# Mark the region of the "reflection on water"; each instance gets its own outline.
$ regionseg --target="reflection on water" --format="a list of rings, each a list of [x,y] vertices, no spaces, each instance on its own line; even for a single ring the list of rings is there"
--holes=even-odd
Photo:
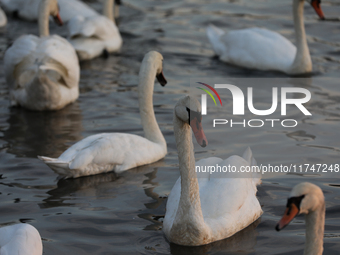
[[[301,181],[310,181],[320,186],[324,191],[326,199],[325,254],[330,255],[337,254],[340,249],[340,205],[339,173],[266,176],[259,188],[258,196],[264,212],[260,220],[229,239],[199,247],[182,247],[168,243],[162,232],[162,221],[165,214],[166,199],[179,175],[177,154],[172,125],[173,106],[180,97],[189,91],[190,78],[199,77],[227,79],[231,77],[281,78],[286,76],[278,73],[247,70],[223,63],[215,57],[205,34],[205,27],[211,22],[226,30],[258,26],[279,32],[295,43],[291,13],[291,0],[275,1],[226,0],[208,1],[187,0],[183,1],[125,0],[121,10],[120,27],[124,42],[121,53],[113,55],[107,59],[98,58],[81,64],[80,96],[77,102],[58,112],[40,113],[17,108],[8,108],[8,91],[3,73],[0,72],[0,225],[28,222],[38,228],[43,239],[44,254],[230,254],[272,255],[277,254],[302,254],[305,239],[304,217],[298,217],[282,232],[276,232],[274,228],[285,208],[286,201],[292,187]],[[340,76],[340,27],[338,22],[320,22],[312,9],[306,6],[305,13],[307,38],[313,61],[314,73],[302,79],[283,78],[277,87],[302,87],[311,91],[312,99],[306,106],[313,115],[302,119],[298,117],[301,123],[296,129],[267,129],[255,130],[229,129],[215,130],[209,127],[208,118],[203,118],[203,126],[211,147],[197,148],[196,159],[214,156],[225,158],[233,154],[240,155],[250,145],[258,162],[276,164],[298,162],[309,163],[339,163],[339,111],[340,89],[338,80]],[[168,154],[166,158],[149,166],[140,167],[118,175],[112,173],[69,180],[56,180],[57,175],[35,157],[39,155],[57,157],[72,144],[89,135],[104,132],[124,132],[143,135],[138,109],[137,88],[139,67],[144,54],[150,50],[158,50],[164,55],[164,73],[169,82],[166,87],[155,86],[154,100],[156,116],[168,144]],[[0,30],[0,71],[4,69],[2,60],[4,51],[13,40],[25,33],[37,33],[37,24],[9,18],[9,27]],[[337,0],[322,1],[325,14],[331,19],[339,16],[340,6]],[[256,84],[254,92],[256,103],[270,102],[268,86]],[[51,23],[51,32],[66,35],[66,27],[57,27]],[[93,0],[87,0],[89,4],[100,11],[101,4]],[[225,137],[229,142],[220,144],[221,137]],[[231,98],[226,98],[226,104],[232,104]],[[242,90],[251,85],[244,83]]]
[[[57,188],[52,189],[46,193],[51,196],[43,200],[43,203],[39,204],[40,208],[44,209],[53,207],[64,206],[74,206],[77,204],[71,203],[72,197],[76,192],[81,191],[81,193],[89,197],[96,196],[98,191],[97,187],[106,183],[110,183],[118,179],[116,175],[113,171],[112,173],[102,174],[74,179],[60,179],[57,184]]]
[[[7,152],[22,157],[35,157],[38,155],[42,155],[59,156],[64,149],[68,148],[64,145],[75,142],[83,138],[81,135],[82,129],[82,115],[78,103],[76,102],[59,111],[49,112],[51,113],[31,111],[21,108],[11,108],[10,110],[8,119],[6,120],[8,127],[3,131],[4,135],[4,139],[7,143]]]

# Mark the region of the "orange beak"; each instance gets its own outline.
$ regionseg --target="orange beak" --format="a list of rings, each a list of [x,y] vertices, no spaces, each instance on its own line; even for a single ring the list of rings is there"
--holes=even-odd
[[[196,117],[194,119],[190,120],[190,125],[193,131],[195,137],[198,143],[201,147],[206,147],[208,143],[208,142],[204,133],[201,122],[198,121]]]
[[[325,17],[323,12],[321,8],[320,2],[317,0],[313,0],[311,4],[314,9],[320,18],[321,20],[325,20]]]
[[[288,225],[299,212],[299,210],[295,204],[291,204],[290,207],[287,207],[283,216],[276,226],[276,230],[279,231]]]
[[[63,24],[63,22],[61,18],[59,13],[55,16],[54,17],[54,21],[57,25],[62,26]]]

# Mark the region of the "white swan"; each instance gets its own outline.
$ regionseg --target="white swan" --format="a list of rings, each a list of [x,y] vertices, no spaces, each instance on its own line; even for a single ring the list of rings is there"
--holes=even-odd
[[[195,171],[195,161],[190,126],[192,128],[197,141],[203,148],[207,143],[201,124],[200,104],[195,98],[187,96],[177,103],[174,110],[174,131],[175,135],[179,161],[180,177],[177,181],[172,189],[167,201],[165,218],[163,224],[163,230],[166,236],[169,241],[180,245],[191,246],[198,246],[224,239],[233,235],[248,226],[261,216],[262,210],[256,195],[257,190],[256,185],[260,183],[260,178],[254,178],[250,175],[244,175],[238,178],[231,178],[227,175],[221,178],[209,178],[209,173],[203,178],[198,178]],[[242,158],[238,156],[232,156],[224,160],[219,158],[213,157],[196,161],[196,166],[226,166],[230,165],[239,168],[245,166],[256,165],[256,161],[254,160],[250,149],[248,148]]]
[[[40,38],[33,35],[25,35],[18,38],[6,52],[4,58],[4,66],[6,79],[10,92],[10,97],[12,105],[19,105],[32,110],[57,110],[76,100],[79,94],[78,84],[79,80],[80,72],[78,60],[75,51],[68,41],[57,35],[49,36],[49,15],[54,16],[57,21],[61,22],[58,12],[58,4],[57,0],[42,0],[40,5],[39,28]]]
[[[27,20],[32,21],[38,20],[39,16],[39,4],[42,0],[0,0],[0,2],[4,7],[6,11],[11,13],[16,12],[20,18]],[[98,15],[96,11],[84,3],[78,0],[59,0],[60,14],[61,18],[65,23],[71,19],[75,16],[75,13],[84,17],[88,17]]]
[[[297,48],[287,39],[278,33],[262,28],[253,28],[237,30],[225,32],[211,24],[207,29],[207,35],[209,40],[213,47],[215,54],[219,56],[222,61],[251,69],[268,70],[274,70],[283,72],[289,74],[295,74],[310,73],[312,70],[312,63],[306,37],[303,14],[304,0],[293,0],[293,11]],[[325,19],[320,6],[320,0],[309,0],[321,19]]]
[[[156,76],[163,87],[166,83],[162,70],[163,57],[160,53],[153,51],[146,54],[142,62],[139,75],[139,84],[138,88],[139,94],[139,106],[142,124],[145,136],[145,138],[137,135],[122,133],[104,133],[90,136],[73,145],[68,149],[58,158],[37,157],[43,161],[53,170],[60,175],[66,178],[74,178],[108,172],[113,170],[117,173],[139,166],[152,163],[164,157],[167,152],[166,142],[160,130],[156,120],[153,108],[153,98],[154,80]]]
[[[88,60],[100,56],[104,51],[108,53],[119,51],[122,45],[122,38],[118,29],[115,23],[114,10],[116,5],[114,0],[104,0],[103,9],[103,15],[97,15],[89,17],[86,17],[79,15],[71,19],[68,24],[69,40],[76,50],[79,60]]]
[[[0,254],[3,255],[42,255],[43,250],[41,238],[39,232],[34,227],[29,224],[22,223],[3,227],[0,228]]]
[[[0,6],[0,27],[2,27],[6,25],[7,23],[7,19],[6,15],[2,9],[1,8]]]
[[[325,201],[323,193],[321,189],[317,186],[311,183],[305,182],[297,185],[293,188],[289,197],[284,215],[277,225],[275,230],[279,231],[289,224],[294,217],[299,214],[305,214],[306,224],[306,239],[304,251],[304,255],[321,255],[323,252],[323,240],[324,236],[325,214]]]

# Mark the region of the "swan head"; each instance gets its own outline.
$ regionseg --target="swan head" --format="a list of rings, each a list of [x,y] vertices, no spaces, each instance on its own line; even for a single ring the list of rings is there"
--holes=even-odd
[[[57,24],[60,26],[64,25],[63,24],[63,22],[60,16],[59,12],[60,8],[59,9],[58,1],[56,0],[42,0],[40,4],[40,10],[38,11],[43,12],[45,9],[47,5],[48,12],[50,16],[52,16],[56,24]]]
[[[311,183],[304,182],[295,186],[292,190],[287,202],[286,209],[284,215],[277,225],[275,230],[279,231],[289,224],[294,217],[299,214],[308,214],[315,211],[319,208],[324,207],[324,196],[322,190],[317,186]]]
[[[179,100],[176,105],[175,108],[175,114],[179,120],[180,119],[184,124],[185,125],[190,125],[193,131],[195,137],[199,145],[203,147],[206,147],[208,143],[202,127],[202,121],[201,106],[198,100],[194,97],[187,95]]]
[[[324,21],[325,17],[321,8],[321,0],[305,0],[310,3],[322,21],[323,19]]]
[[[146,66],[152,66],[150,67],[156,70],[156,77],[159,83],[163,86],[167,85],[167,81],[163,73],[163,57],[159,52],[153,51],[149,51],[144,57],[142,65],[146,64]]]

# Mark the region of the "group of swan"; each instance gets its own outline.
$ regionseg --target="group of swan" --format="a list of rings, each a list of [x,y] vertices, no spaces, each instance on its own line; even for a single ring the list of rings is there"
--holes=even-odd
[[[40,39],[32,35],[20,37],[6,53],[5,58],[5,66],[6,80],[9,86],[12,105],[19,105],[34,110],[57,110],[78,99],[79,68],[69,43],[57,36],[48,37],[48,14],[55,15],[59,10],[55,8],[58,0],[0,0],[6,9],[13,12],[17,12],[19,16],[31,20],[39,19]],[[305,0],[293,0],[293,13],[297,45],[297,48],[289,41],[278,33],[263,28],[254,28],[225,32],[212,25],[207,28],[207,34],[215,52],[223,61],[248,68],[264,70],[276,70],[291,74],[297,74],[308,73],[312,71],[312,63],[306,38],[303,16],[303,9]],[[79,60],[87,60],[97,57],[102,54],[119,51],[122,45],[122,38],[115,23],[114,10],[116,6],[114,0],[104,0],[103,15],[100,15],[94,10],[78,0],[59,0],[60,11],[58,18],[68,21],[69,40],[77,53]],[[310,0],[311,4],[322,20],[324,16],[320,6],[320,0]],[[2,13],[0,9],[0,27],[2,22]]]
[[[256,194],[260,179],[250,175],[245,178],[197,178],[194,167],[214,164],[242,166],[257,165],[250,149],[246,150],[243,157],[232,156],[224,160],[216,157],[204,159],[195,162],[191,133],[192,129],[198,143],[204,148],[208,143],[201,124],[202,118],[200,104],[195,97],[186,96],[178,101],[174,109],[173,122],[179,161],[180,176],[169,195],[163,226],[164,234],[170,242],[188,246],[199,246],[227,238],[245,228],[261,216],[262,210]],[[59,109],[78,98],[79,65],[75,50],[66,40],[58,36],[49,36],[48,18],[51,14],[60,22],[59,9],[56,0],[42,0],[39,9],[39,26],[40,38],[32,35],[21,36],[5,54],[5,65],[6,79],[10,87],[11,102],[36,110]],[[163,56],[157,52],[149,52],[144,58],[140,69],[138,90],[140,112],[145,138],[136,135],[121,133],[107,133],[90,136],[72,146],[58,158],[38,157],[57,173],[66,178],[73,178],[101,173],[113,170],[118,173],[140,165],[149,164],[163,158],[167,152],[166,142],[158,126],[153,109],[153,93],[155,76],[162,85],[166,84],[163,72]],[[298,49],[293,48],[289,42],[278,34],[262,29],[250,29],[230,32],[226,34],[214,27],[208,28],[208,35],[217,54],[221,55],[222,60],[253,68],[280,70],[292,74],[311,71],[311,62],[304,31],[302,15],[303,0],[293,0],[293,7]],[[306,239],[305,254],[322,254],[325,208],[324,197],[320,188],[310,183],[303,183],[294,187],[288,200],[286,212],[276,229],[280,230],[285,226],[299,213],[306,213]],[[41,237],[35,228],[26,223],[0,228],[0,254],[42,254]],[[70,19],[70,27],[80,27],[92,18]],[[84,29],[77,39],[88,36],[94,40],[98,31],[93,28],[91,33]],[[108,1],[106,16],[114,23],[112,1]],[[269,50],[263,55],[271,54],[272,62],[254,53],[261,50]],[[311,3],[321,17],[318,1],[312,0]],[[284,59],[281,54],[282,48],[291,49]],[[244,59],[237,46],[242,46],[243,54],[248,54],[249,59]],[[241,41],[248,45],[254,37],[253,46],[239,45]],[[270,46],[264,46],[267,41]],[[253,61],[258,61],[255,67]],[[231,54],[230,49],[236,54]]]
[[[164,233],[170,242],[187,246],[199,246],[227,238],[245,228],[261,216],[262,210],[256,195],[257,187],[261,180],[251,175],[242,178],[197,178],[194,166],[200,166],[216,164],[223,165],[244,166],[257,165],[249,147],[242,157],[232,156],[224,160],[214,157],[201,160],[195,163],[191,129],[192,129],[198,143],[204,148],[208,143],[202,127],[201,106],[197,99],[190,96],[186,96],[178,101],[174,109],[174,115],[173,122],[179,161],[180,177],[175,184],[168,198],[166,212],[163,224]],[[143,60],[139,76],[139,100],[142,123],[146,138],[134,135],[118,133],[93,135],[74,145],[70,148],[57,159],[41,157],[53,170],[67,178],[95,174],[113,169],[120,172],[139,165],[151,163],[165,156],[166,152],[166,143],[155,119],[152,102],[152,98],[155,76],[163,86],[166,82],[162,70],[163,57],[157,52],[149,52]],[[322,254],[325,207],[324,199],[321,189],[312,184],[303,183],[295,186],[287,203],[287,211],[275,229],[280,230],[285,226],[299,213],[306,213],[306,254]],[[42,254],[42,246],[40,236],[34,228],[26,224],[20,224],[11,226],[0,228],[0,235],[4,234],[5,238],[0,238],[0,250],[4,255],[8,251],[30,252],[29,254]],[[24,239],[23,235],[29,237]]]
[[[25,20],[32,21],[36,21],[39,17],[39,5],[42,0],[0,0],[0,2],[3,6],[6,11],[11,13],[15,13],[21,18]],[[72,19],[75,15],[75,13],[84,17],[89,17],[94,16],[99,14],[96,11],[81,1],[79,0],[58,0],[59,5],[60,9],[60,14],[63,21],[67,22]]]
[[[105,0],[104,9],[105,16],[101,16],[95,12],[93,16],[89,15],[86,8],[80,13],[84,15],[73,17],[69,22],[69,31],[71,44],[63,38],[57,35],[49,36],[49,15],[53,16],[58,24],[62,24],[62,21],[57,0],[41,0],[30,3],[34,8],[39,4],[38,12],[39,30],[40,38],[33,35],[27,35],[19,37],[5,53],[4,62],[4,68],[7,82],[10,92],[11,105],[18,105],[33,110],[58,110],[75,101],[79,95],[79,81],[80,71],[78,60],[90,59],[101,55],[103,51],[110,52],[118,51],[121,47],[122,41],[119,31],[114,22],[114,0]],[[7,4],[22,4],[20,10],[27,7],[28,2],[13,1]],[[83,6],[84,4],[77,0],[73,0],[67,4],[71,4]],[[65,2],[58,0],[69,12],[72,8],[64,6]]]
[[[104,0],[103,7],[103,15],[101,15],[93,9],[84,3],[78,0],[58,0],[60,11],[60,16],[63,21],[68,23],[68,39],[75,48],[79,58],[79,60],[88,60],[96,57],[100,55],[105,51],[109,53],[119,51],[122,45],[122,39],[118,29],[115,23],[115,19],[119,8],[115,0]],[[17,13],[18,16],[23,19],[33,21],[40,19],[41,11],[39,7],[41,0],[0,0],[7,11]],[[1,11],[0,13],[0,27],[1,25]]]
[[[254,28],[234,30],[226,32],[212,25],[207,28],[207,35],[215,53],[222,61],[250,69],[269,70],[274,70],[293,75],[298,74],[308,73],[312,72],[312,63],[306,37],[303,14],[304,3],[306,0],[293,0],[293,14],[297,48],[288,40],[278,33],[262,28]],[[321,19],[324,19],[324,15],[320,6],[320,0],[308,0]]]

